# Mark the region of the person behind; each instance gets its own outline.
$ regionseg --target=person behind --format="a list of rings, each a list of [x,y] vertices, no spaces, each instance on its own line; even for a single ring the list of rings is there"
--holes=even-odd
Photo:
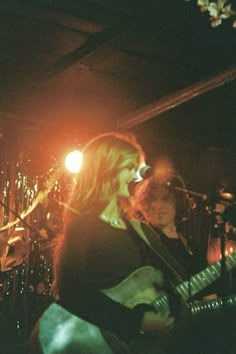
[[[85,147],[83,153],[83,164],[65,216],[65,231],[56,248],[55,255],[55,269],[54,294],[60,306],[79,318],[100,328],[110,346],[110,331],[115,334],[120,341],[121,348],[113,351],[117,353],[129,353],[133,350],[122,343],[128,343],[132,346],[135,338],[147,334],[166,334],[174,328],[175,319],[168,308],[161,312],[141,306],[128,306],[121,301],[117,301],[101,290],[114,288],[139,268],[150,265],[163,270],[158,258],[130,225],[125,212],[126,204],[130,196],[129,185],[136,179],[139,168],[144,159],[144,152],[133,136],[116,133],[107,133],[94,138]],[[162,288],[165,284],[165,276],[162,271],[158,271],[156,282],[157,287]],[[54,319],[59,321],[57,311],[51,315],[49,309],[46,326]],[[157,353],[157,348],[147,347],[141,349],[142,354]],[[73,351],[66,351],[59,345],[59,341],[53,341],[60,346],[55,349],[56,353],[72,353]],[[100,350],[96,347],[90,352],[108,354],[108,349]],[[52,325],[48,329],[52,342]],[[41,319],[41,339],[43,327],[43,319]],[[135,348],[133,352],[137,354],[139,349]],[[47,354],[55,352],[46,349]],[[128,291],[130,285],[126,284]],[[161,348],[160,353],[164,353]],[[62,324],[58,323],[59,328]]]
[[[156,237],[160,239],[162,243],[175,258],[186,270],[187,280],[193,275],[203,270],[207,264],[205,253],[197,243],[191,238],[191,234],[186,234],[189,229],[186,224],[188,223],[187,203],[188,201],[183,193],[177,189],[170,187],[174,186],[184,187],[182,178],[172,169],[156,175],[145,180],[137,184],[132,197],[132,204],[135,211],[136,218],[141,219],[152,227],[156,232]],[[204,310],[191,318],[182,329],[176,341],[172,340],[173,344],[171,353],[175,354],[200,353],[226,353],[224,354],[236,353],[236,346],[233,328],[235,328],[235,308],[225,306],[219,310],[206,311],[207,305]],[[208,300],[215,297],[215,282],[213,282],[194,297],[192,297],[193,305],[199,306],[199,301],[203,304],[207,304]],[[191,287],[197,284],[189,282],[189,293],[191,298]]]
[[[153,176],[138,183],[135,189],[134,195],[132,196],[133,202],[137,215],[142,216],[143,220],[149,224],[158,234],[163,244],[187,272],[187,275],[190,276],[205,268],[207,264],[205,253],[197,243],[193,239],[192,235],[188,234],[190,230],[188,218],[189,206],[185,193],[174,188],[172,186],[184,187],[182,177],[178,175],[174,168],[161,170]]]

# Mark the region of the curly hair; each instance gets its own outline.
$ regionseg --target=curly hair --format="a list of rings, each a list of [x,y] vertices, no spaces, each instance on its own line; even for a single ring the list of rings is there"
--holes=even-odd
[[[173,170],[168,175],[164,176],[153,176],[138,183],[135,189],[133,196],[134,214],[138,219],[143,218],[145,214],[148,214],[151,204],[156,201],[160,193],[165,188],[173,198],[175,202],[176,210],[176,221],[175,219],[176,226],[181,225],[186,215],[186,211],[187,205],[185,195],[180,191],[173,188],[172,189],[172,185],[177,186],[184,187],[184,183],[182,178]]]

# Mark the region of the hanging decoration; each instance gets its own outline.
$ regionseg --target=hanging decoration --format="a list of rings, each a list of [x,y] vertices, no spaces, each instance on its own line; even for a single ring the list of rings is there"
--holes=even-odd
[[[63,209],[55,200],[62,201],[68,196],[62,194],[63,176],[57,165],[51,166],[44,175],[33,175],[23,169],[22,163],[0,159],[0,198],[1,202],[0,209],[0,250],[3,243],[2,251],[8,244],[5,260],[0,257],[2,268],[0,272],[0,308],[5,319],[3,329],[0,323],[0,329],[4,339],[1,344],[1,350],[5,345],[9,349],[9,342],[14,342],[14,349],[17,344],[22,345],[28,337],[32,327],[42,312],[52,301],[51,286],[53,279],[53,241],[63,229],[63,223],[62,219]],[[63,193],[65,188],[63,185]]]
[[[31,195],[36,197],[32,200],[31,199],[31,203],[27,208],[27,209],[20,213],[19,217],[0,228],[0,232],[7,230],[11,228],[21,221],[25,219],[36,207],[40,202],[41,204],[46,197],[47,197],[60,175],[60,171],[56,169],[56,171],[52,166],[48,172],[49,176],[44,185],[44,189],[39,191],[37,194],[37,184],[35,184],[34,189],[30,191],[28,190],[27,189],[26,194],[27,192],[29,199]],[[25,181],[21,181],[21,175],[19,172],[17,184],[18,182],[18,188],[21,183]]]
[[[225,0],[218,0],[214,1],[206,0],[197,0],[197,4],[200,8],[201,11],[204,12],[208,11],[210,18],[211,25],[212,27],[216,27],[220,25],[221,24],[223,20],[227,19],[230,17],[236,17],[236,11],[232,9],[232,5]],[[233,27],[236,28],[236,18],[233,22]]]

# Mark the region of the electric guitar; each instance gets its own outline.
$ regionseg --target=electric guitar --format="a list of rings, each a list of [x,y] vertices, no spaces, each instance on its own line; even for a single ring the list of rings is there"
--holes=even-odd
[[[92,324],[72,314],[54,302],[46,310],[43,314],[39,322],[39,340],[44,354],[54,354],[58,353],[69,354],[113,354],[115,353],[109,340],[109,345],[99,328]],[[152,306],[155,311],[168,311],[169,307],[167,294],[161,295],[156,286],[156,281],[160,276],[160,271],[153,267],[149,266],[145,266],[135,271],[116,286],[110,289],[102,290],[102,292],[112,299],[130,308],[143,304]],[[220,277],[221,269],[220,262],[216,262],[210,266],[193,276],[191,279],[180,284],[176,287],[176,291],[185,302],[189,299],[190,288],[192,297]],[[222,300],[216,299],[216,300],[189,305],[190,312],[194,315],[205,309],[209,310],[219,308],[224,305]],[[227,269],[230,270],[236,266],[236,251],[226,258]],[[233,305],[236,303],[236,295],[227,299],[227,303]],[[130,353],[127,348],[122,351],[122,353]],[[117,336],[115,343],[119,341]]]

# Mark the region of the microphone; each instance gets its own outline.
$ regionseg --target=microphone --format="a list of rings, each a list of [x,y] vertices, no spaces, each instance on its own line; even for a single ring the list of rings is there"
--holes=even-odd
[[[151,166],[147,165],[143,165],[140,169],[137,174],[138,178],[138,180],[145,179],[151,177],[153,173],[152,174],[152,170]]]
[[[166,171],[166,173],[161,176],[160,181],[167,189],[172,189],[177,190],[189,195],[193,195],[201,198],[206,201],[209,197],[205,194],[200,193],[190,190],[185,187],[185,184],[183,178],[173,170],[171,169],[170,169]],[[142,180],[142,179],[146,179],[152,176],[156,177],[155,176],[151,167],[151,166],[144,164],[140,169],[137,174],[137,178],[136,182],[138,182]],[[167,178],[170,177],[170,174],[172,174],[172,178]]]
[[[180,178],[178,175],[174,174],[172,169],[157,171],[159,170],[154,171],[152,167],[149,165],[144,164],[140,169],[137,174],[140,179],[146,179],[153,176],[156,177],[160,184],[164,184],[167,187],[169,187],[173,185],[173,178],[176,179],[177,177]],[[169,177],[171,175],[173,175],[171,179],[171,181]]]
[[[151,177],[153,175],[151,166],[147,165],[143,165],[136,174],[136,177],[135,182],[139,182],[143,180],[144,179]]]
[[[174,174],[170,180],[169,176],[173,174],[173,170],[171,169],[158,171],[158,170],[154,172],[153,168],[149,165],[144,164],[140,169],[137,174],[138,180],[139,181],[143,179],[146,179],[153,176],[155,177],[156,176],[159,181],[159,183],[164,185],[167,187],[172,187],[173,183],[173,178],[176,179],[177,177],[180,178],[179,175]]]

